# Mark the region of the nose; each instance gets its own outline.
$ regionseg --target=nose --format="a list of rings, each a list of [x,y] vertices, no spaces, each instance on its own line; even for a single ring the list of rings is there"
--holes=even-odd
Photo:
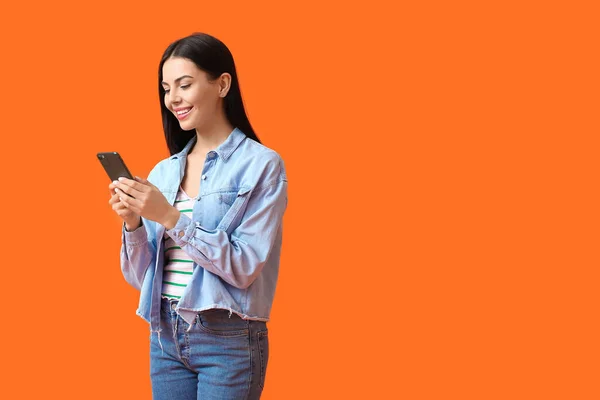
[[[177,93],[173,93],[173,95],[171,97],[171,103],[174,104],[179,104],[181,102],[181,98]]]

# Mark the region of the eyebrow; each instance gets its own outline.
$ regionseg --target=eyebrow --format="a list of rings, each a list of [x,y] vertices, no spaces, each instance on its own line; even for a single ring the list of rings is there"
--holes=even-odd
[[[192,78],[193,80],[193,77],[188,75],[185,75],[180,77],[174,80],[175,84],[176,84],[180,81],[185,78]],[[165,81],[161,82],[162,85],[168,85]]]

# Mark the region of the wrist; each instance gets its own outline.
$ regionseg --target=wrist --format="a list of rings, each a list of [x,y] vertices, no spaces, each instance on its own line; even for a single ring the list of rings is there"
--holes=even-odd
[[[131,232],[137,229],[142,226],[142,221],[140,217],[139,219],[138,219],[134,221],[125,221],[124,223],[126,231]]]
[[[168,230],[174,228],[178,221],[180,216],[180,212],[176,208],[171,206],[171,207],[164,220],[161,224]]]

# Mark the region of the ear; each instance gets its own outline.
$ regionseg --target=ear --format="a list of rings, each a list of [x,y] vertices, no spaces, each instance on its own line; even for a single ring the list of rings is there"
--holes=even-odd
[[[219,97],[224,98],[228,93],[231,86],[231,82],[232,78],[230,74],[228,73],[223,73],[218,79],[217,84],[218,82],[219,90]]]

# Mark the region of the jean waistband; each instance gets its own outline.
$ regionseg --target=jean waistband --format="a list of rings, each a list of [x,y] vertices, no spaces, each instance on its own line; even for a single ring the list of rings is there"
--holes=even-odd
[[[179,301],[178,299],[161,297],[161,310],[168,313],[175,310],[175,308]]]

